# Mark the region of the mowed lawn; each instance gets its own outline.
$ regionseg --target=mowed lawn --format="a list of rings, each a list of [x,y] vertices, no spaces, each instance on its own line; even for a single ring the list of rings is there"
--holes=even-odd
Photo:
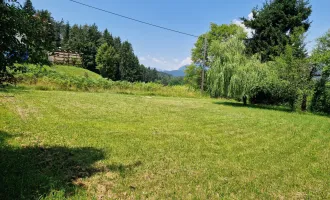
[[[240,104],[226,100],[137,96],[106,93],[95,93],[52,91],[13,90],[8,92],[0,92],[0,199],[27,199],[32,198],[61,199],[65,197],[71,199],[243,199],[330,199],[330,117],[253,107],[244,107]]]

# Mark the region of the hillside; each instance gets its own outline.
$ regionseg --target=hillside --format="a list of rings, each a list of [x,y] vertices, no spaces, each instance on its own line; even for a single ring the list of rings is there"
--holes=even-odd
[[[55,65],[50,68],[56,71],[57,72],[65,74],[70,76],[87,77],[95,79],[100,78],[102,77],[98,74],[93,72],[86,69],[73,66]]]
[[[246,108],[239,103],[222,100],[194,98],[196,99],[149,96],[140,96],[105,93],[8,89],[0,92],[0,162],[0,178],[0,199],[38,199],[42,197],[46,199],[130,199],[189,199],[193,197],[200,199],[274,199],[278,198],[289,199],[328,199],[330,194],[329,181],[329,172],[330,118],[308,114],[291,113],[284,109],[278,108],[250,106]]]

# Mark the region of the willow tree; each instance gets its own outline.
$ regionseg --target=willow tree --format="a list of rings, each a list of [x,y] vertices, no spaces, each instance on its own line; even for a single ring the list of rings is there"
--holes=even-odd
[[[210,95],[213,97],[220,97],[240,99],[244,96],[249,96],[249,93],[254,86],[258,84],[261,80],[268,76],[269,71],[267,65],[261,63],[258,56],[247,57],[244,52],[245,52],[245,46],[243,42],[239,37],[233,36],[224,42],[218,41],[214,41],[211,46],[210,51],[210,55],[212,59],[210,69],[208,70],[208,74],[207,78]]]
[[[199,37],[194,46],[191,56],[194,63],[203,63],[205,58],[206,63],[204,63],[208,66],[210,65],[209,60],[210,62],[211,58],[209,54],[210,49],[210,45],[212,45],[213,41],[225,41],[234,36],[235,36],[241,39],[245,39],[247,37],[247,33],[246,32],[245,33],[243,28],[235,24],[224,24],[218,25],[214,23],[211,23],[209,31]],[[206,49],[207,47],[206,56],[204,53],[205,37],[207,40],[207,44]]]
[[[209,53],[212,59],[210,69],[208,70],[207,77],[210,95],[213,97],[229,97],[229,90],[231,79],[236,72],[238,68],[246,63],[246,58],[244,55],[244,50],[245,48],[243,42],[236,37],[232,37],[227,40],[228,41],[222,42],[218,40],[212,42]]]
[[[271,77],[277,77],[277,75],[274,70],[270,70],[267,64],[262,64],[259,57],[258,56],[254,56],[246,60],[246,62],[242,64],[242,65],[238,67],[231,79],[229,87],[229,93],[230,97],[237,99],[241,98],[243,96],[250,96],[253,88],[260,84],[260,82],[265,81],[263,80],[268,79]]]

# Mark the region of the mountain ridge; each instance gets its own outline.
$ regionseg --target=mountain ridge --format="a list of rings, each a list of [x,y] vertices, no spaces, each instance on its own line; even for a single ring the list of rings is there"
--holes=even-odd
[[[176,70],[172,70],[164,71],[163,72],[171,75],[175,77],[184,77],[185,74],[184,73],[185,69],[190,65],[185,65]]]

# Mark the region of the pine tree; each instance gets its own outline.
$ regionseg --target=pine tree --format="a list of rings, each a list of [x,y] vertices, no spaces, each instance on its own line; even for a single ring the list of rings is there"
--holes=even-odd
[[[108,45],[113,46],[114,46],[114,40],[112,36],[109,32],[108,29],[105,29],[104,34],[103,32],[103,37],[104,43],[105,41]]]
[[[98,28],[96,24],[94,23],[93,25],[89,26],[87,26],[87,39],[86,37],[87,42],[91,42],[92,43],[96,46],[98,46],[102,45],[98,43],[102,36],[101,32],[98,31]]]
[[[64,28],[62,43],[62,45],[61,43],[63,49],[68,50],[69,48],[69,43],[68,45],[70,38],[70,32],[71,28],[69,22],[67,22]]]
[[[57,48],[61,47],[62,37],[62,31],[64,24],[63,18],[60,22],[54,21],[55,37],[54,46]]]
[[[24,2],[23,10],[25,11],[30,15],[34,15],[36,12],[35,8],[34,8],[31,0],[26,0],[25,4]]]
[[[69,50],[77,52],[80,52],[82,47],[83,47],[84,43],[84,38],[83,29],[82,27],[75,24],[75,26],[74,24],[70,30],[69,39],[68,44]]]
[[[251,19],[242,18],[243,22],[245,26],[254,30],[253,37],[246,42],[247,48],[247,52],[251,54],[260,53],[263,61],[273,60],[275,57],[280,55],[284,50],[287,44],[293,45],[290,41],[290,35],[298,28],[302,28],[306,32],[310,28],[311,23],[308,19],[311,14],[312,10],[311,6],[309,5],[309,1],[303,0],[275,0],[271,1],[267,1],[261,9],[255,8],[252,10],[253,16]],[[295,49],[297,55],[302,56],[304,55],[304,49],[301,45]]]

